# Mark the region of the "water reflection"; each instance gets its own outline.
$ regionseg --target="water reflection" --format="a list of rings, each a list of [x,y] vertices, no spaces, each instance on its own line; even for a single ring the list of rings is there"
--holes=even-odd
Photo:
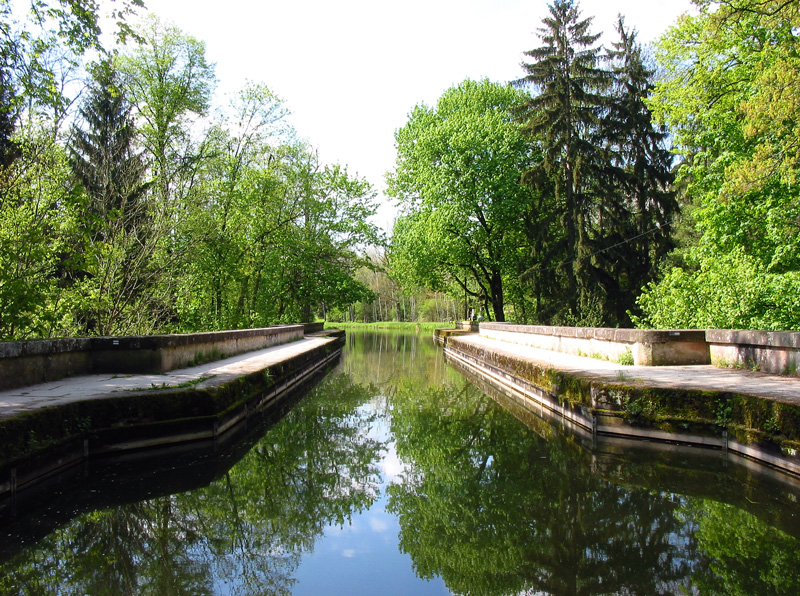
[[[797,484],[726,462],[712,452],[594,443],[554,422],[522,410],[487,386],[479,387],[447,364],[428,336],[388,333],[350,333],[344,362],[280,421],[257,430],[227,454],[214,454],[175,468],[152,492],[135,488],[145,469],[136,467],[105,484],[91,478],[77,494],[93,505],[80,507],[78,496],[48,505],[47,516],[61,511],[47,531],[23,532],[24,519],[8,527],[17,546],[0,545],[0,594],[251,594],[270,595],[341,594],[459,594],[479,596],[610,594],[800,594],[800,532]]]
[[[0,567],[0,590],[6,594],[205,594],[226,593],[291,595],[299,560],[330,523],[343,524],[353,515],[370,507],[377,496],[378,464],[384,445],[367,433],[373,418],[357,409],[375,395],[375,386],[354,384],[348,375],[339,373],[330,376],[304,400],[303,410],[295,409],[273,427],[237,465],[206,487],[81,515],[30,547],[22,549]]]
[[[474,387],[466,383],[422,391],[400,392],[395,402],[393,428],[400,457],[409,464],[404,483],[390,487],[390,509],[400,515],[402,549],[410,553],[421,577],[441,575],[452,592],[479,595],[534,593],[571,594],[605,594],[612,593],[675,594],[691,566],[684,555],[692,547],[692,538],[677,515],[681,501],[609,484],[594,477],[574,451],[578,448],[565,436],[549,442],[524,428],[493,401],[479,398]]]

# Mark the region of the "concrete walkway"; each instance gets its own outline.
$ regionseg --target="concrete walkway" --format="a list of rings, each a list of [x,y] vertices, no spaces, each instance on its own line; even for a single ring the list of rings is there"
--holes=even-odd
[[[313,336],[286,344],[275,346],[188,368],[175,370],[162,374],[106,375],[94,375],[68,378],[48,383],[0,391],[0,418],[13,416],[37,409],[73,402],[109,397],[128,391],[141,391],[173,388],[190,384],[198,388],[208,388],[221,385],[234,379],[263,369],[335,340],[335,338]]]
[[[595,378],[611,382],[621,382],[626,384],[678,389],[727,391],[791,403],[800,404],[800,376],[782,376],[737,369],[718,368],[710,365],[643,367],[645,366],[625,366],[617,363],[586,357],[578,356],[511,343],[470,334],[457,336],[452,339],[496,352],[522,358],[550,368],[579,376]]]

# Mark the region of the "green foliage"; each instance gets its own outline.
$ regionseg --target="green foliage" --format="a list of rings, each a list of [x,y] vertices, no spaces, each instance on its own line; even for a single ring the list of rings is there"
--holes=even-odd
[[[667,75],[657,85],[651,104],[656,115],[673,128],[677,150],[685,156],[680,170],[690,198],[702,206],[693,213],[702,240],[686,252],[684,265],[667,273],[662,283],[648,287],[639,301],[645,316],[638,323],[656,326],[688,326],[733,328],[800,329],[800,310],[797,299],[800,231],[797,188],[793,181],[798,166],[795,125],[800,106],[796,99],[796,85],[786,85],[786,79],[797,79],[797,2],[763,3],[746,0],[727,3],[702,2],[698,16],[685,16],[660,40],[658,58]]]
[[[215,79],[203,43],[152,17],[136,29],[136,44],[90,68],[91,80],[64,152],[59,128],[64,112],[40,120],[36,101],[20,104],[18,63],[2,53],[0,65],[0,97],[6,102],[0,115],[0,241],[0,338],[16,338],[84,334],[121,334],[250,327],[312,319],[316,313],[374,297],[356,277],[366,246],[383,241],[376,227],[368,221],[376,210],[373,187],[341,166],[321,164],[315,152],[298,140],[285,120],[288,110],[266,85],[250,83],[200,132],[199,118],[208,116]],[[95,10],[76,1],[68,9]],[[39,111],[63,109],[53,102]]]
[[[635,320],[638,325],[659,328],[697,328],[764,329],[773,330],[800,329],[800,272],[771,273],[756,259],[746,254],[741,247],[728,253],[706,249],[706,255],[695,250],[690,255],[698,269],[688,271],[682,268],[674,268],[666,274],[661,282],[649,285],[638,301],[647,318]]]
[[[139,42],[128,52],[117,57],[117,67],[128,77],[127,86],[137,110],[145,146],[152,160],[154,186],[162,211],[172,215],[174,194],[183,188],[183,183],[193,175],[193,157],[189,129],[193,117],[207,114],[215,80],[213,64],[208,63],[205,56],[205,44],[173,26],[164,23],[154,16],[150,16],[137,31]]]
[[[626,311],[633,307],[635,293],[655,274],[657,262],[670,250],[669,225],[677,207],[672,191],[671,157],[664,147],[667,132],[656,129],[645,103],[651,91],[652,71],[646,67],[634,33],[626,30],[620,17],[617,28],[620,37],[606,57],[596,43],[600,35],[589,32],[592,18],[582,18],[576,2],[568,0],[554,2],[538,33],[542,45],[524,53],[534,60],[522,65],[528,74],[514,84],[531,88],[534,93],[519,112],[526,130],[541,144],[545,159],[526,172],[526,178],[545,198],[536,208],[528,226],[532,249],[522,276],[532,285],[537,299],[537,319],[549,322],[592,326],[630,324]]]
[[[20,156],[0,172],[0,338],[7,339],[27,338],[62,332],[62,324],[69,319],[69,299],[59,291],[59,276],[71,249],[71,240],[75,234],[77,205],[69,184],[70,173],[66,154],[45,131],[31,127],[23,130],[16,138],[20,148]]]
[[[456,383],[422,389],[418,385],[401,388],[393,402],[392,430],[397,439],[397,453],[406,466],[403,481],[389,487],[389,509],[400,517],[400,548],[411,556],[418,574],[425,579],[441,576],[452,593],[490,596],[523,593],[580,593],[580,586],[601,585],[601,593],[667,593],[662,587],[683,578],[682,556],[673,538],[681,529],[675,514],[678,506],[655,491],[630,489],[598,479],[590,470],[589,458],[583,458],[574,442],[540,422],[530,429],[463,379]]]
[[[402,202],[404,209],[393,230],[392,270],[406,286],[420,285],[432,289],[446,289],[456,285],[462,292],[485,301],[485,308],[496,320],[505,321],[505,295],[508,285],[516,283],[516,265],[522,242],[520,221],[528,208],[531,193],[519,182],[519,172],[530,166],[533,151],[522,135],[510,112],[524,100],[524,95],[514,89],[486,81],[466,81],[444,93],[434,107],[420,105],[413,110],[407,124],[396,133],[397,161],[395,171],[388,176],[389,194]]]
[[[73,127],[69,149],[72,169],[87,197],[81,215],[81,225],[85,243],[83,260],[66,273],[77,294],[84,298],[84,304],[75,314],[83,334],[94,333],[101,335],[145,333],[160,325],[160,313],[149,303],[158,274],[153,268],[151,260],[157,243],[158,222],[154,220],[147,196],[148,184],[144,181],[146,168],[142,155],[135,150],[136,134],[130,108],[118,73],[107,59],[94,67],[89,92],[79,112],[85,128]]]
[[[697,547],[708,560],[709,573],[697,573],[695,581],[701,595],[724,594],[735,596],[758,594],[788,595],[797,593],[800,588],[800,582],[795,571],[800,561],[794,538],[761,522],[753,515],[724,503],[698,499],[689,501],[684,509],[684,515],[697,524]]]
[[[617,362],[622,365],[630,366],[634,365],[634,358],[630,348],[626,348],[625,352],[618,357]]]

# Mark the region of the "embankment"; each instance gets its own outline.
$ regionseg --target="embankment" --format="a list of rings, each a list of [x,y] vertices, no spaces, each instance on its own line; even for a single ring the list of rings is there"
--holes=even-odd
[[[728,382],[715,386],[714,380],[727,381],[724,376],[745,373],[706,366],[626,366],[554,353],[550,362],[537,361],[530,347],[484,336],[481,325],[481,336],[447,333],[438,340],[444,344],[445,355],[475,373],[508,389],[533,408],[544,408],[594,436],[612,436],[633,439],[676,443],[722,449],[800,476],[800,401],[758,394],[759,377],[750,377],[747,386],[737,387]],[[692,388],[683,383],[671,386],[663,382],[670,374],[692,376],[694,370],[702,370],[706,376]],[[798,386],[798,379],[781,377],[770,381],[791,383],[795,391]]]
[[[313,341],[293,342],[270,352],[272,358],[267,365],[259,366],[257,357],[249,368],[238,365],[241,371],[218,376],[206,375],[197,367],[197,379],[180,386],[153,386],[147,389],[121,390],[113,388],[114,377],[107,377],[108,393],[55,403],[0,418],[0,494],[17,492],[20,488],[92,456],[218,438],[241,421],[276,404],[305,380],[339,358],[344,340],[344,331],[329,330],[323,333],[316,333]],[[130,382],[129,376],[118,380]]]

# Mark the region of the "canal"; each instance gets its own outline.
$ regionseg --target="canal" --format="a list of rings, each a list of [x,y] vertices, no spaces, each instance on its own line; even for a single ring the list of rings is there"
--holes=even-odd
[[[481,388],[447,363],[427,334],[349,333],[343,360],[313,387],[276,414],[242,430],[224,445],[145,454],[118,460],[93,460],[34,495],[20,496],[13,514],[0,519],[0,594],[175,595],[403,595],[800,594],[800,481],[718,453],[671,445],[592,442],[557,423],[526,412],[488,387]]]

